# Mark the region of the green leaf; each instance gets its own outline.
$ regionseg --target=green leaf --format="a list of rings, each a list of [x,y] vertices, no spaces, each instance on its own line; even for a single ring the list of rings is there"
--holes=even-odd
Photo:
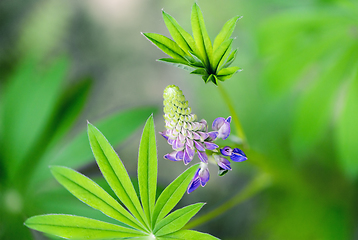
[[[197,47],[198,55],[200,56],[204,63],[207,68],[210,68],[210,60],[212,57],[212,45],[206,29],[202,13],[197,3],[194,3],[193,8],[192,6],[191,21],[193,34],[195,42]]]
[[[193,69],[188,62],[184,61],[185,60],[181,60],[170,58],[162,58],[157,60],[158,61],[160,61],[171,65],[188,71],[192,71]]]
[[[104,222],[88,218],[78,216],[59,214],[51,214],[47,215],[34,216],[26,220],[25,225],[30,228],[50,234],[65,238],[74,239],[105,239],[127,237],[138,237],[146,235],[135,230]]]
[[[220,45],[225,41],[229,39],[235,29],[236,23],[241,17],[240,16],[236,16],[226,22],[220,32],[217,36],[214,41],[213,49],[214,53]]]
[[[202,68],[198,68],[200,69],[197,69],[191,72],[190,74],[204,75],[208,75],[207,71],[205,70],[207,69]]]
[[[182,230],[162,236],[158,237],[158,240],[171,240],[175,239],[184,240],[219,240],[219,239],[209,234],[203,233],[197,231],[191,230]]]
[[[233,39],[229,39],[225,41],[214,51],[212,65],[212,67],[215,71],[215,72],[219,70],[221,65],[224,63],[230,53]]]
[[[46,134],[44,126],[46,126],[51,118],[51,116],[55,110],[56,104],[60,95],[63,81],[68,68],[69,63],[67,58],[58,58],[53,62],[39,69],[39,63],[32,58],[26,58],[20,65],[13,75],[8,79],[8,83],[5,87],[4,96],[2,97],[3,103],[2,111],[0,114],[3,118],[3,139],[6,139],[6,145],[2,154],[9,169],[9,174],[13,175],[17,174],[17,170],[31,150],[37,143],[42,134]]]
[[[177,22],[175,19],[164,11],[162,11],[163,18],[166,25],[174,41],[187,53],[189,53],[189,51],[195,51],[195,44],[194,40],[191,35],[184,30]]]
[[[40,164],[37,168],[31,182],[31,188],[36,188],[43,183],[43,181],[51,176],[48,170],[48,165],[65,165],[74,168],[82,166],[93,160],[93,155],[90,147],[88,144],[88,137],[87,133],[84,129],[81,133],[61,146],[54,147],[44,155],[40,161]],[[102,131],[105,134],[109,141],[116,145],[122,142],[132,134],[138,128],[142,125],[149,115],[158,109],[151,107],[144,107],[142,108],[130,109],[112,115],[107,117],[96,124]]]
[[[241,70],[241,68],[237,67],[231,67],[227,68],[224,68],[219,71],[217,75],[219,76],[217,77],[224,77],[222,76],[232,75]]]
[[[160,49],[165,53],[174,58],[174,59],[185,60],[185,52],[181,49],[177,43],[170,39],[162,35],[154,33],[142,33],[145,37]]]
[[[152,218],[152,223],[155,224],[166,216],[175,206],[183,196],[186,191],[189,184],[198,168],[198,163],[189,168],[174,180],[171,184],[166,187],[160,195],[155,205]]]
[[[358,126],[357,122],[358,116],[358,109],[357,105],[358,101],[358,71],[355,77],[348,87],[348,91],[346,96],[346,100],[342,110],[342,113],[338,121],[337,133],[338,151],[341,159],[340,163],[343,169],[347,176],[353,179],[356,179],[358,174],[358,164],[357,160],[358,152],[358,143],[357,139],[358,133]]]
[[[201,209],[205,203],[197,203],[182,208],[175,211],[156,224],[154,231],[155,236],[160,236],[168,234],[179,230]]]
[[[117,196],[127,208],[144,226],[148,227],[148,223],[145,217],[137,195],[127,172],[122,162],[110,144],[107,140],[102,134],[99,130],[89,123],[88,126],[88,134],[92,150],[95,157],[98,165],[104,177],[113,190]]]
[[[142,136],[139,149],[138,162],[138,178],[139,190],[143,209],[149,223],[151,222],[151,218],[154,208],[156,195],[157,177],[157,161],[158,163],[157,155],[156,142],[153,115],[151,115],[147,121],[143,130]]]
[[[108,216],[118,220],[132,227],[145,231],[145,230],[130,213],[126,210],[114,199],[105,191],[97,184],[90,179],[83,175],[69,168],[57,166],[52,166],[50,170],[60,184],[61,184],[76,197],[80,200],[93,208],[101,211]]]
[[[229,56],[227,59],[227,60],[224,66],[222,67],[225,68],[229,67],[236,58],[237,54],[237,51],[239,50],[235,49]]]

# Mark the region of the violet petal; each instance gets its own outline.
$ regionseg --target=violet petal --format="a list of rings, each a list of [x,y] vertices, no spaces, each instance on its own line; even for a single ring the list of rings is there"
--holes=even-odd
[[[206,153],[204,152],[198,151],[198,156],[201,161],[205,163],[208,163],[208,157]]]
[[[240,162],[244,161],[248,159],[243,151],[238,148],[234,148],[236,149],[233,149],[232,155],[230,157],[231,160],[236,162]]]
[[[218,131],[223,124],[224,124],[225,120],[225,118],[221,117],[216,118],[213,122],[212,127],[212,128],[214,131]]]

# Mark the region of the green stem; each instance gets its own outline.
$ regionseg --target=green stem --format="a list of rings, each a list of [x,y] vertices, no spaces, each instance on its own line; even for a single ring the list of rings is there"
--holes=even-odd
[[[211,211],[203,215],[196,218],[188,223],[184,228],[189,229],[196,227],[211,220],[224,213],[231,209],[237,205],[247,200],[253,196],[266,188],[270,185],[270,177],[266,174],[260,174],[253,180],[242,190],[230,199]]]
[[[227,92],[221,84],[222,83],[217,82],[218,88],[223,99],[229,109],[236,131],[236,135],[242,140],[242,144],[247,148],[248,148],[248,143],[243,129],[239,119],[238,115],[237,115],[231,100]]]

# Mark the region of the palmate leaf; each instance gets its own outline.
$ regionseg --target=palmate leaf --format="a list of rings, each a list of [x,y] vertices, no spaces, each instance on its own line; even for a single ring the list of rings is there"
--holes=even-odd
[[[230,39],[236,25],[236,22],[240,19],[239,15],[227,21],[215,39],[213,47],[205,26],[203,15],[197,3],[194,3],[191,14],[191,22],[193,37],[181,27],[175,19],[167,13],[162,11],[164,21],[173,39],[172,40],[161,35],[153,33],[142,34],[164,52],[174,59],[163,58],[158,60],[186,70],[190,70],[193,74],[201,75],[205,83],[212,82],[217,85],[218,80],[223,81],[232,77],[234,73],[219,76],[218,72],[223,68],[228,68],[236,58],[237,50],[232,51],[231,47],[233,39]]]
[[[104,177],[113,190],[117,196],[128,209],[138,220],[141,223],[148,228],[148,222],[145,216],[132,183],[126,170],[122,162],[112,147],[108,142],[106,138],[99,132],[99,130],[89,123],[88,126],[88,134],[92,150],[95,157],[98,165]]]
[[[136,230],[119,226],[117,225],[104,222],[88,218],[76,216],[60,214],[50,214],[48,215],[41,215],[32,217],[26,220],[25,225],[33,229],[55,235],[60,237],[72,239],[110,239],[124,237],[137,237],[144,236],[145,234]]]
[[[217,239],[209,235],[189,230],[179,231],[200,209],[205,203],[198,203],[181,208],[168,215],[183,196],[198,167],[198,163],[185,171],[163,190],[155,203],[157,184],[157,153],[153,115],[148,118],[144,128],[139,148],[138,165],[138,181],[141,203],[140,203],[128,174],[123,164],[109,143],[99,130],[88,122],[88,135],[91,147],[99,167],[105,179],[124,206],[119,203],[96,183],[85,176],[67,167],[52,166],[51,171],[57,180],[78,199],[119,222],[113,224],[85,217],[62,214],[41,215],[30,218],[25,222],[26,226],[36,230],[62,237],[72,239],[127,239],[131,238],[140,239],[190,239]]]

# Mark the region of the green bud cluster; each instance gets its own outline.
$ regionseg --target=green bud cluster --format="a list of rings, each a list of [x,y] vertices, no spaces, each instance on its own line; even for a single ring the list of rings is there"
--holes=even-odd
[[[164,106],[164,111],[165,115],[164,116],[166,123],[168,129],[171,129],[178,125],[181,126],[185,125],[186,122],[194,122],[197,118],[195,114],[191,114],[191,109],[188,105],[188,101],[186,101],[185,97],[182,92],[176,85],[170,85],[165,88],[163,96],[164,100],[163,104]]]

